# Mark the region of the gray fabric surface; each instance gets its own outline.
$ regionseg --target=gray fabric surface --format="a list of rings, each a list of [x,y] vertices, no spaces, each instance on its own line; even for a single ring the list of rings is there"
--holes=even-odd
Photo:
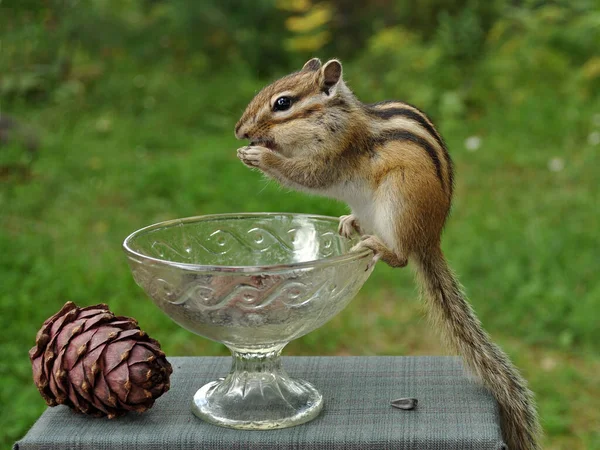
[[[48,408],[23,439],[15,444],[14,450],[52,449],[142,449],[146,450],[187,449],[370,449],[492,450],[505,449],[501,436],[496,403],[488,392],[467,377],[458,358],[448,357],[284,357],[284,366],[290,375],[303,378],[314,384],[324,396],[325,406],[318,418],[306,424],[286,429],[267,431],[243,431],[223,428],[205,423],[190,413],[191,397],[200,386],[227,373],[231,359],[223,357],[186,358],[174,357],[169,359],[174,368],[171,390],[157,401],[154,407],[144,415],[133,414],[113,420],[91,418],[73,413],[65,406]],[[410,411],[397,410],[388,405],[396,397],[417,397],[419,402],[417,409]]]

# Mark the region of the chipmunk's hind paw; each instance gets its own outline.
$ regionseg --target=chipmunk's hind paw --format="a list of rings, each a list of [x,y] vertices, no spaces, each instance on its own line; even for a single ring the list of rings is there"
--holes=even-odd
[[[342,215],[339,219],[338,233],[343,237],[350,238],[354,232],[361,234],[361,230],[357,220],[356,216],[352,215]]]
[[[391,267],[405,267],[408,262],[407,258],[401,258],[394,252],[387,247],[377,236],[371,235],[365,235],[361,237],[361,241],[352,248],[351,251],[357,251],[367,247],[375,253],[375,258],[380,259]]]

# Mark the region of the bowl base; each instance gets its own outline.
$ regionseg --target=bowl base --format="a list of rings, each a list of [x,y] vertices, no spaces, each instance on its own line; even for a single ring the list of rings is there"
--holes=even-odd
[[[209,383],[200,388],[193,397],[192,408],[193,414],[207,422],[224,427],[249,430],[265,430],[291,427],[305,423],[318,416],[323,406],[323,399],[321,394],[309,383],[303,380],[277,376],[273,374],[263,373],[261,377],[242,380],[236,374],[230,374],[227,378]]]

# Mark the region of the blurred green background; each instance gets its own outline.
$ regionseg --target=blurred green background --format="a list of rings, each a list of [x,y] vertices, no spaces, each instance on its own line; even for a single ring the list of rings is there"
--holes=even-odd
[[[70,299],[82,306],[106,301],[117,314],[134,316],[149,334],[160,341],[168,355],[226,355],[225,347],[185,332],[160,313],[134,283],[119,245],[133,230],[161,220],[211,213],[245,211],[286,211],[341,215],[348,210],[340,203],[287,191],[244,167],[235,156],[234,124],[257,90],[272,79],[299,68],[311,56],[342,58],[348,84],[365,103],[397,98],[419,106],[433,117],[446,139],[457,168],[455,204],[444,237],[445,250],[484,325],[523,370],[537,396],[548,449],[600,449],[600,294],[598,229],[600,222],[600,2],[591,0],[398,0],[355,1],[351,0],[63,0],[4,0],[0,7],[0,417],[3,449],[22,436],[46,406],[33,385],[27,353],[42,322]],[[444,353],[443,346],[424,318],[410,269],[392,270],[381,264],[353,303],[330,323],[288,346],[286,355],[407,355]]]

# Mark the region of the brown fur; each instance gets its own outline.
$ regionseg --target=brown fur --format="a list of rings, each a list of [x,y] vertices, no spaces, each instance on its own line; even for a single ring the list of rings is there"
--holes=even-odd
[[[415,266],[432,318],[452,348],[457,350],[471,370],[491,392],[499,403],[504,438],[511,450],[537,450],[540,431],[533,398],[524,380],[501,349],[492,342],[481,326],[447,264],[440,248],[441,234],[449,213],[453,187],[453,166],[444,142],[429,118],[417,108],[401,102],[383,102],[372,105],[361,104],[343,82],[341,64],[334,60],[322,65],[318,59],[312,59],[298,72],[287,76],[264,88],[251,102],[235,128],[237,138],[248,138],[252,145],[238,149],[238,156],[248,166],[257,168],[284,185],[349,202],[354,214],[340,218],[340,232],[347,235],[353,227],[366,233],[359,246],[370,248],[385,262],[394,267],[403,267],[411,260]],[[288,111],[273,110],[273,105],[280,95],[294,99]]]

